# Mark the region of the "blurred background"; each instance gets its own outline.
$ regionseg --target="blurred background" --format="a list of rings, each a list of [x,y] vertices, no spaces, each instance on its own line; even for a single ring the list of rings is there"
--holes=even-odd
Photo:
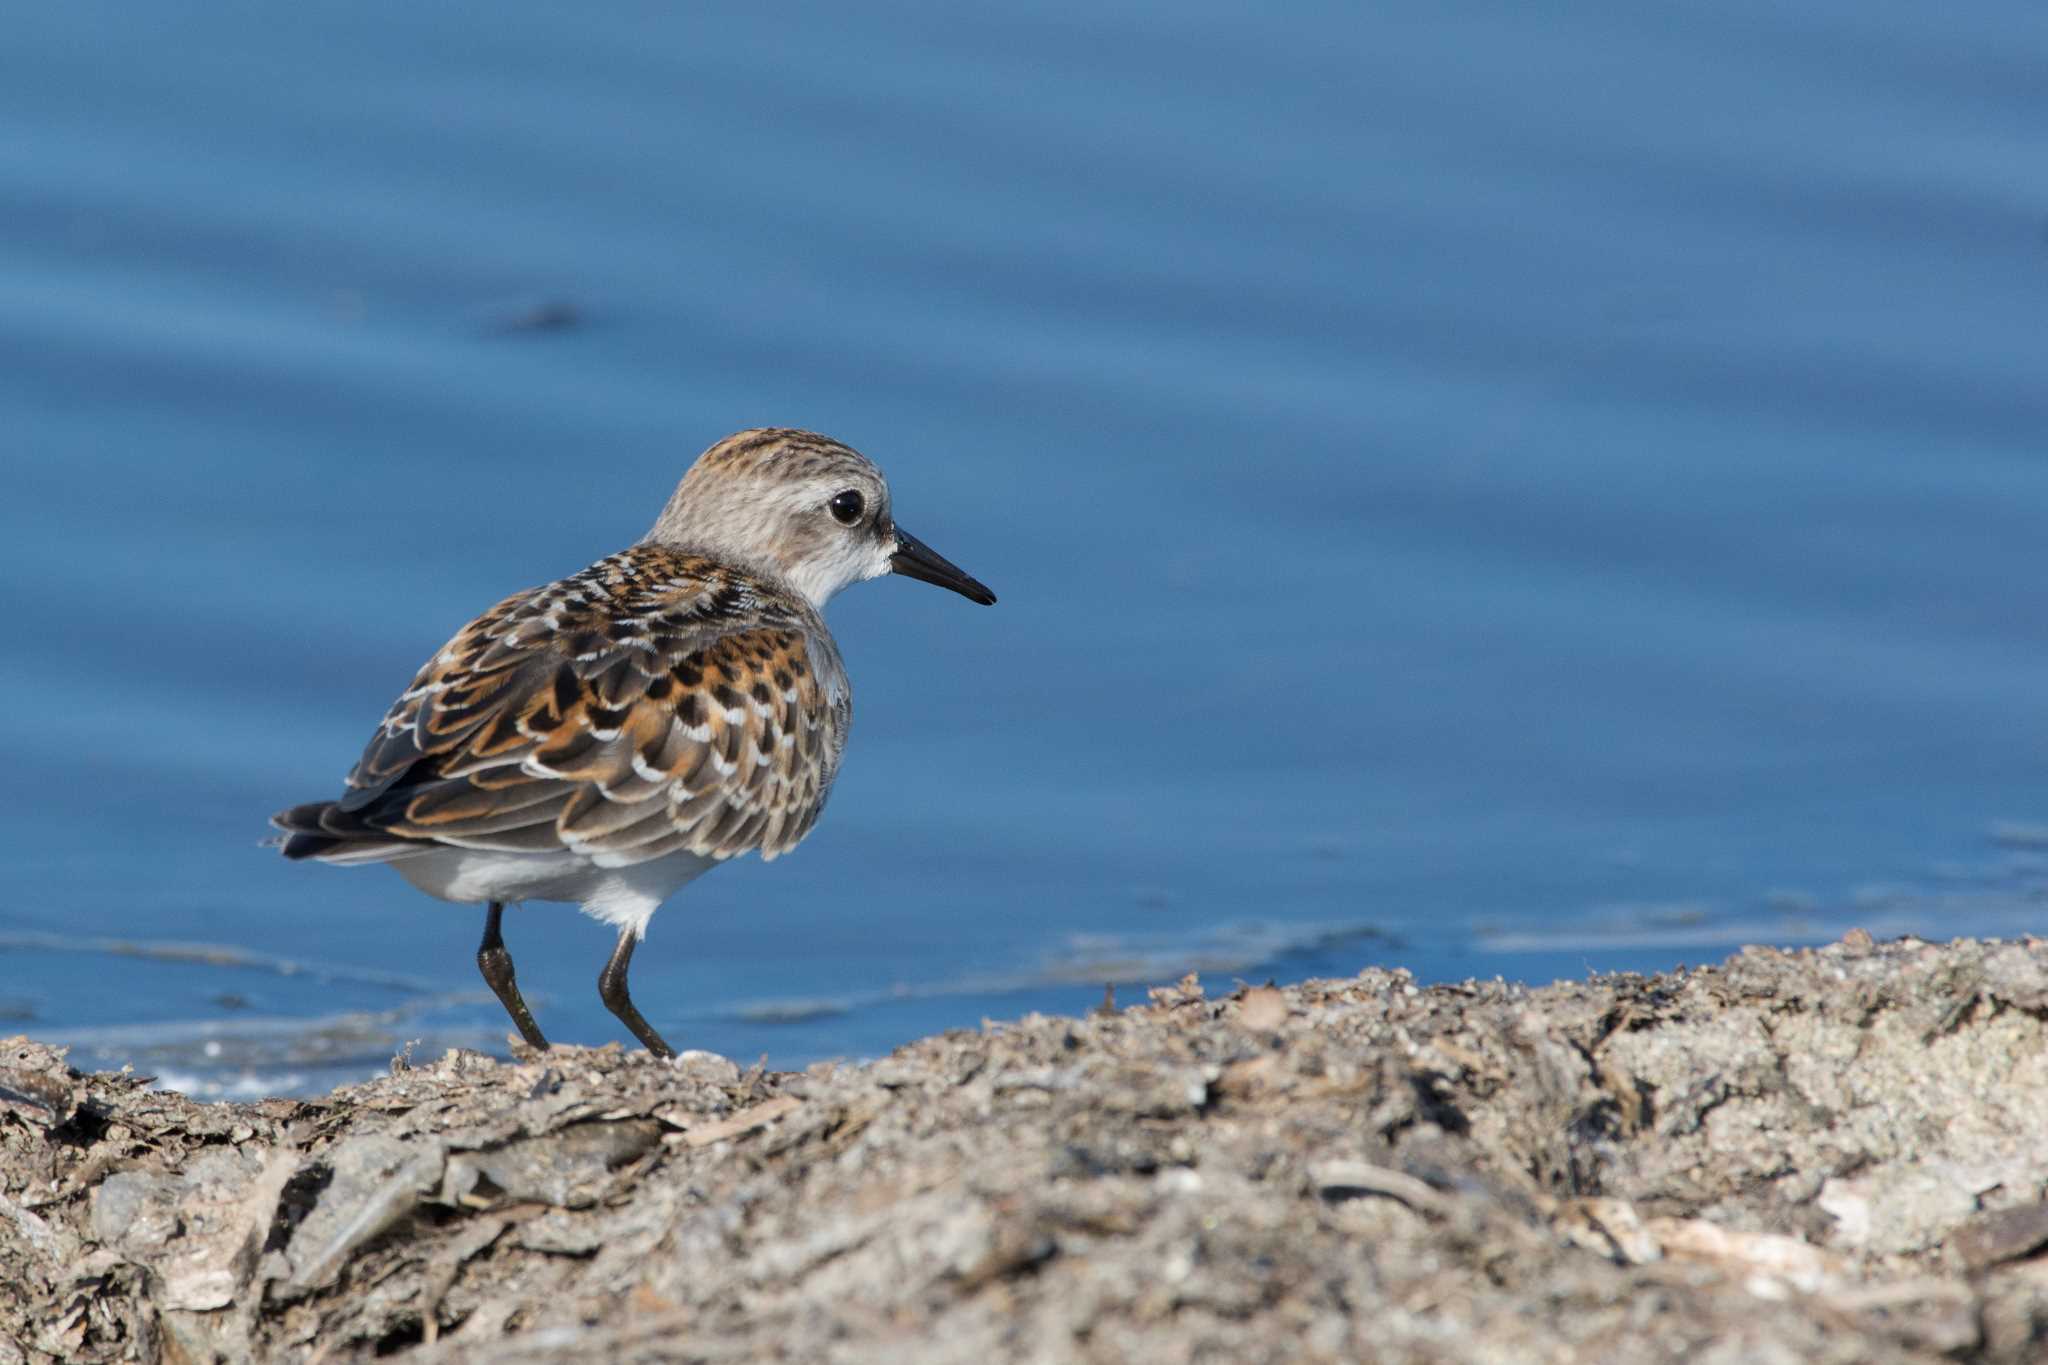
[[[2048,198],[2040,119],[2048,10],[2031,0],[1959,8],[1849,0],[1673,7],[1618,0],[1299,5],[1262,13],[1192,0],[1134,6],[350,4],[20,7],[0,54],[0,591],[2,595],[0,1023],[210,1095],[309,1091],[380,1069],[396,1048],[503,1047],[508,1024],[473,969],[481,913],[428,900],[387,870],[287,865],[259,845],[273,809],[330,794],[414,667],[482,607],[635,540],[699,449],[739,426],[801,424],[854,443],[890,473],[903,523],[1002,595],[990,611],[905,580],[855,588],[831,612],[860,700],[851,748],[828,817],[792,858],[729,865],[659,914],[633,971],[636,999],[671,1040],[777,1066],[877,1054],[926,1031],[1095,1002],[1198,970],[1212,987],[1406,964],[1425,980],[1653,968],[1844,933],[2013,934],[2041,928],[2048,866]],[[587,1044],[625,1036],[594,993],[610,932],[561,906],[508,917],[520,978],[552,1038]]]

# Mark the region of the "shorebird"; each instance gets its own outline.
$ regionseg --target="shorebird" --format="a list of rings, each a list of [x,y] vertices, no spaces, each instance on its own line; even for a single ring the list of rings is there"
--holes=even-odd
[[[470,623],[431,658],[386,713],[337,799],[300,805],[273,816],[284,857],[337,864],[388,863],[417,888],[442,899],[485,906],[478,968],[528,1044],[548,1046],[521,994],[500,927],[504,905],[529,900],[571,902],[619,931],[598,983],[604,1005],[654,1054],[675,1055],[630,1000],[627,971],[653,912],[674,892],[724,859],[755,850],[767,861],[797,846],[817,821],[838,769],[851,715],[850,682],[820,612],[848,584],[893,572],[948,588],[984,606],[996,602],[990,590],[896,525],[882,473],[853,448],[810,431],[754,428],[716,442],[693,463],[645,538],[567,578],[508,597]]]

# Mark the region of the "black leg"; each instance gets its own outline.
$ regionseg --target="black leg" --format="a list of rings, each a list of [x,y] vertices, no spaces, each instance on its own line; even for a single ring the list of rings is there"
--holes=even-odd
[[[674,1058],[674,1051],[644,1019],[632,1002],[628,990],[628,969],[638,939],[631,928],[622,930],[616,948],[601,973],[598,982],[600,996],[607,1008],[655,1055],[662,1058]]]
[[[503,1004],[525,1041],[535,1048],[548,1048],[548,1044],[535,1022],[517,987],[513,961],[501,937],[500,924],[503,911],[502,903],[493,901],[488,904],[485,930],[477,955],[478,966],[486,982]]]

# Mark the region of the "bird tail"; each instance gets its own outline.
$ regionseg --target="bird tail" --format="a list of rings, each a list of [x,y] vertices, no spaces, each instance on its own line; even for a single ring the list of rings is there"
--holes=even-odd
[[[422,851],[421,842],[395,837],[340,809],[340,802],[320,801],[295,806],[271,816],[271,824],[284,833],[268,843],[279,848],[285,858],[293,860],[311,859],[338,865],[380,862]]]

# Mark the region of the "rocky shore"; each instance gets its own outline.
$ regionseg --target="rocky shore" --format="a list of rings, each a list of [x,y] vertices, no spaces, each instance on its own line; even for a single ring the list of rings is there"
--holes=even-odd
[[[1420,988],[1398,971],[1206,996],[1190,981],[1082,1019],[1031,1017],[922,1040],[872,1064],[767,1074],[699,1053],[665,1065],[642,1053],[561,1048],[504,1061],[458,1052],[316,1100],[198,1104],[127,1075],[79,1075],[34,1040],[0,1043],[0,1361],[966,1361],[1705,1361],[1747,1362],[2024,1361],[2048,1354],[2048,941],[1873,944],[1861,935],[1816,951],[1750,950],[1717,967],[1526,988],[1497,982]]]

